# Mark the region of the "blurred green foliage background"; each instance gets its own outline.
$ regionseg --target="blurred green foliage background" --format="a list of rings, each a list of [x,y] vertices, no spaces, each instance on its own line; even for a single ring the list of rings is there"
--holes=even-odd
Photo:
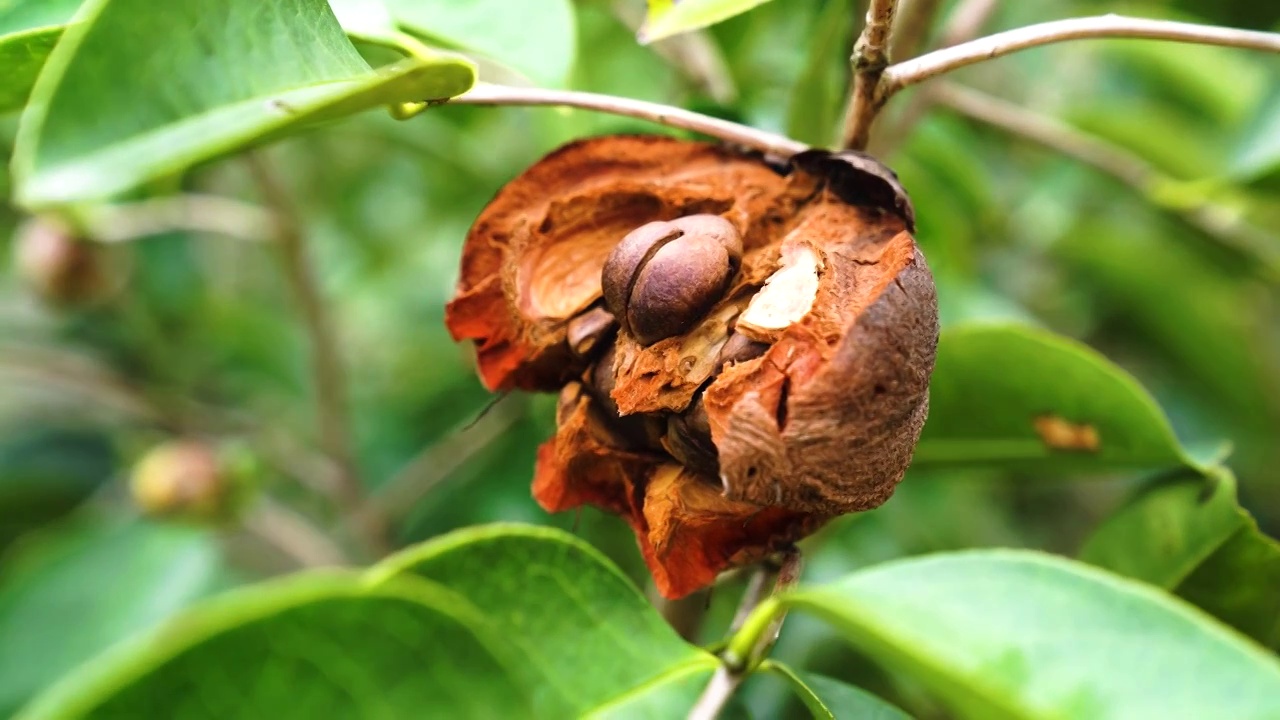
[[[912,194],[919,220],[919,240],[937,278],[944,326],[971,319],[1016,318],[1082,340],[1132,372],[1159,399],[1183,440],[1195,448],[1230,439],[1243,502],[1271,535],[1280,534],[1280,312],[1275,263],[1280,226],[1280,60],[1260,53],[1137,41],[1101,41],[1054,45],[966,69],[952,78],[1125,147],[1177,182],[1143,193],[1073,159],[933,104],[884,157]],[[130,467],[147,448],[171,436],[206,435],[234,444],[278,512],[301,514],[346,542],[343,523],[315,492],[331,471],[318,455],[305,337],[272,246],[209,234],[171,232],[111,247],[123,286],[105,302],[72,310],[42,303],[13,269],[7,244],[0,257],[0,715],[103,646],[212,591],[290,569],[294,562],[249,529],[140,520],[126,492]],[[468,350],[452,343],[442,324],[463,237],[472,219],[499,187],[557,145],[585,135],[658,130],[647,123],[577,111],[441,106],[403,123],[375,111],[266,148],[298,206],[348,367],[358,466],[371,488],[398,487],[384,496],[401,545],[474,523],[513,520],[570,527],[607,552],[641,584],[648,582],[630,533],[618,520],[588,510],[579,517],[545,515],[528,495],[535,447],[553,431],[552,397],[512,397],[495,402],[474,376]],[[834,138],[858,11],[846,0],[789,0],[768,4],[707,31],[729,74],[711,92],[695,73],[633,40],[638,0],[576,2],[576,58],[567,87],[671,103],[825,144]],[[884,508],[836,521],[808,543],[808,576],[817,581],[875,561],[945,549],[1000,545],[1070,553],[1145,478],[1127,473],[1084,481],[980,468],[912,472]],[[1109,11],[1272,30],[1280,29],[1280,8],[1251,0],[1104,3],[1057,0],[1000,4],[986,30]],[[794,618],[775,655],[876,690],[923,714],[933,712],[916,690],[869,667],[813,620]],[[1249,220],[1272,245],[1242,250],[1189,224],[1172,208],[1207,198]],[[259,201],[242,162],[230,158],[151,189],[157,196],[180,191]],[[786,693],[770,680],[752,681],[746,702],[763,718],[781,712]],[[738,593],[734,584],[714,592],[706,639],[721,634]],[[880,123],[893,136],[920,88],[896,97]],[[0,153],[11,150],[17,116],[0,117]],[[0,236],[11,237],[23,216],[0,206]],[[482,78],[512,80],[508,71],[482,64]],[[562,49],[572,38],[547,36],[540,41]],[[361,47],[376,61],[387,51]]]

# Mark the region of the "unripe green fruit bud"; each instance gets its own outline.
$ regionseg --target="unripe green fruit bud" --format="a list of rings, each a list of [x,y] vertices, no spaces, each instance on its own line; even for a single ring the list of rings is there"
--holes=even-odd
[[[240,483],[225,454],[210,444],[199,440],[176,440],[163,443],[149,450],[135,466],[130,481],[130,489],[134,501],[145,514],[157,516],[181,518],[209,522],[232,518],[241,500]]]
[[[64,306],[88,304],[102,298],[110,289],[103,247],[76,238],[71,231],[56,220],[44,218],[33,218],[22,225],[16,233],[13,251],[15,271],[40,299],[52,304]]]

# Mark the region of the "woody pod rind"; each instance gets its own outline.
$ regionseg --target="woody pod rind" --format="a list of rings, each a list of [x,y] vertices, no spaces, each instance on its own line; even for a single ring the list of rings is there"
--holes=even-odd
[[[466,238],[457,290],[445,318],[453,337],[475,342],[478,373],[491,390],[559,391],[556,434],[539,449],[532,492],[543,507],[554,512],[588,504],[622,515],[631,525],[660,592],[676,598],[711,583],[720,571],[759,559],[811,533],[832,517],[881,505],[902,478],[926,416],[938,333],[936,295],[931,275],[913,238],[915,212],[895,175],[869,155],[811,150],[795,156],[784,166],[727,146],[655,136],[605,136],[572,143],[550,154],[502,188],[477,219]]]

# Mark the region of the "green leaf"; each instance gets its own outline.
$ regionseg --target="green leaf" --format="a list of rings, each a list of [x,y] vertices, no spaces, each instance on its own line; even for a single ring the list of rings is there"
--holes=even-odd
[[[5,76],[0,81],[0,113],[20,108],[26,103],[40,70],[62,34],[62,27],[39,28],[0,37],[0,67],[5,68]]]
[[[4,68],[4,75],[0,79],[0,113],[19,108],[25,104],[41,68],[62,34],[62,26],[73,17],[82,0],[11,0],[7,3],[0,1],[0,68]]]
[[[333,572],[298,576],[236,592],[197,608],[97,661],[53,688],[18,716],[24,720],[63,718],[181,718],[188,720],[248,717],[280,720],[357,717],[400,718],[430,715],[453,718],[527,717],[533,691],[520,683],[499,643],[484,633],[472,609],[456,597],[421,579],[403,578],[373,586],[358,575]]]
[[[114,474],[119,459],[109,439],[100,433],[79,429],[32,425],[29,420],[15,419],[0,424],[0,547],[14,536],[64,515],[101,487]]]
[[[1152,397],[1130,375],[1085,345],[1042,330],[1012,325],[960,325],[942,332],[930,394],[930,413],[915,455],[914,464],[981,464],[1031,468],[1042,471],[1094,472],[1125,468],[1195,467]]]
[[[857,718],[861,720],[910,720],[910,716],[896,707],[865,691],[837,680],[811,673],[799,673],[783,663],[768,659],[759,668],[782,678],[802,701],[815,719]]]
[[[1195,609],[1153,588],[1062,558],[1021,551],[970,551],[893,562],[852,574],[830,585],[799,589],[781,599],[782,604],[811,612],[834,624],[860,651],[922,682],[964,717],[1035,719],[1209,718],[1260,719],[1280,716],[1280,661]]]
[[[0,716],[9,717],[16,708],[47,685],[116,642],[149,627],[213,589],[219,573],[217,550],[209,534],[185,528],[147,524],[105,526],[93,524],[70,528],[55,527],[11,558],[0,591]]]
[[[1247,516],[1244,525],[1198,567],[1177,589],[1178,595],[1275,651],[1280,651],[1280,542],[1262,533],[1254,519]]]
[[[1280,168],[1280,88],[1274,80],[1269,84],[1270,90],[1258,106],[1230,159],[1230,175],[1237,180],[1253,181],[1268,175],[1274,175]]]
[[[62,26],[74,16],[83,0],[0,0],[0,41],[5,36],[38,28]]]
[[[1180,475],[1173,478],[1157,480],[1100,526],[1086,541],[1079,554],[1080,559],[1106,569],[1168,589],[1176,588],[1194,569],[1208,558],[1244,525],[1245,518],[1237,504],[1234,480]]]
[[[609,717],[644,715],[643,708],[678,708],[682,712],[690,708],[718,662],[713,656],[682,641],[621,572],[590,546],[563,531],[520,525],[493,525],[459,531],[384,560],[373,572],[376,578],[393,579],[411,574],[435,581],[464,597],[482,613],[495,634],[505,639],[522,655],[521,665],[533,670],[540,690],[536,715],[570,717],[592,713]]]
[[[45,65],[21,122],[13,160],[19,202],[32,206],[105,197],[317,121],[340,117],[383,104],[449,97],[465,91],[475,79],[468,63],[446,56],[410,59],[375,72],[362,59],[346,37],[324,0],[280,0],[265,5],[257,0],[230,0],[214,5],[198,0],[171,0],[163,13],[154,12],[152,0],[91,0],[82,11],[85,22],[70,26]]]
[[[1084,544],[1079,555],[1083,561],[1166,588],[1274,650],[1280,647],[1280,544],[1260,532],[1254,519],[1237,503],[1235,478],[1229,471],[1216,471],[1210,479],[1183,476],[1154,482],[1100,526]]]
[[[538,84],[555,87],[565,86],[576,55],[576,24],[573,5],[567,0],[522,0],[518,3],[507,0],[386,0],[388,7],[401,26],[428,39],[456,48],[477,53],[526,75]]]
[[[722,21],[747,11],[764,3],[769,0],[649,0],[647,17],[638,34],[639,41],[646,44],[674,35],[702,28]]]
[[[788,136],[816,146],[827,146],[832,142],[842,107],[848,74],[848,62],[842,58],[851,25],[846,21],[851,13],[850,0],[834,0],[827,4],[819,14],[804,69],[791,90],[787,120]]]

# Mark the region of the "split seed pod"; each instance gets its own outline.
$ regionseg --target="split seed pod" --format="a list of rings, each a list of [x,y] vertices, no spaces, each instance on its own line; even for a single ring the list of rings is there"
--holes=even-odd
[[[540,447],[533,487],[535,498],[551,512],[591,504],[622,515],[632,525],[660,592],[676,598],[711,583],[718,573],[788,546],[836,516],[879,506],[903,476],[924,421],[938,334],[936,296],[931,276],[912,236],[915,215],[893,172],[863,153],[803,152],[781,172],[758,156],[707,143],[646,136],[610,136],[571,143],[538,162],[502,189],[477,219],[466,240],[458,289],[445,318],[454,338],[475,341],[480,377],[491,390],[560,391],[556,436]]]

